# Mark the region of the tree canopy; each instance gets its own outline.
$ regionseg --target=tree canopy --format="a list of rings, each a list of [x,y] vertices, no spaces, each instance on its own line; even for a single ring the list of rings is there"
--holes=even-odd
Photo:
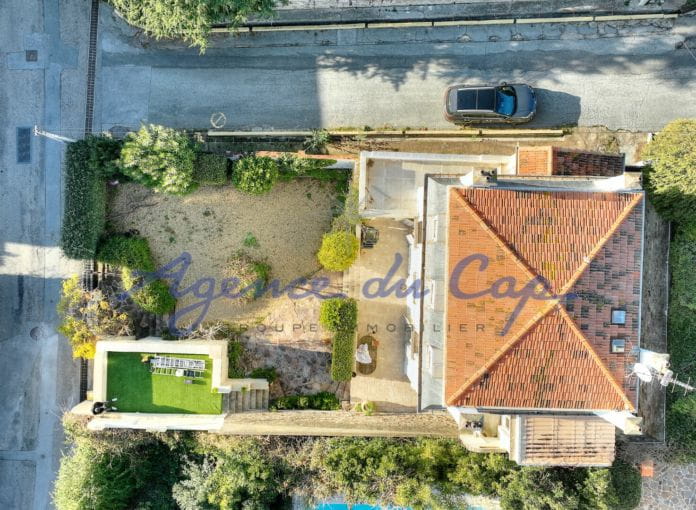
[[[696,119],[679,119],[668,124],[661,132],[656,135],[643,151],[643,159],[650,162],[645,173],[645,180],[646,188],[655,206],[664,217],[670,220],[686,223],[695,221],[694,214],[696,210]]]
[[[272,15],[278,2],[274,0],[108,0],[111,5],[122,15],[127,22],[142,29],[149,35],[157,39],[175,39],[179,38],[204,51],[207,46],[212,25],[223,22],[230,23],[233,28],[244,23],[249,16],[256,15],[267,17]]]

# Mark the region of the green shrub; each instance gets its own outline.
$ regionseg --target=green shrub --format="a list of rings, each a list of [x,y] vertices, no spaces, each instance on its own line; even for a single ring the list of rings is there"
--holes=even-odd
[[[376,410],[376,404],[372,401],[366,401],[364,402],[359,402],[354,405],[353,411],[364,414],[365,416],[369,416],[373,415]]]
[[[337,410],[341,408],[340,403],[335,394],[328,392],[320,392],[312,395],[294,395],[281,397],[272,401],[268,407],[272,410]]]
[[[244,378],[244,372],[242,366],[242,358],[244,351],[244,347],[242,343],[238,341],[228,341],[228,378]]]
[[[653,162],[646,169],[644,174],[646,189],[659,213],[666,218],[686,223],[694,220],[694,212],[696,208],[696,119],[680,119],[671,122],[647,145],[642,155],[643,159]]]
[[[228,159],[224,156],[218,154],[208,153],[200,153],[197,157],[193,175],[194,181],[201,185],[224,185],[227,181],[227,173]]]
[[[99,262],[120,266],[123,286],[128,291],[139,283],[141,277],[134,274],[135,271],[151,272],[155,270],[155,264],[147,240],[138,236],[116,235],[111,235],[102,240],[99,245],[96,257]],[[131,299],[144,311],[160,315],[173,311],[177,300],[172,296],[166,283],[160,279],[146,283],[142,288],[133,291],[130,295]]]
[[[313,176],[322,175],[327,168],[336,164],[336,160],[309,158],[303,158],[293,153],[283,153],[276,161],[282,178],[289,180],[299,176]],[[329,173],[335,172],[332,170],[328,170]]]
[[[96,260],[103,263],[147,271],[155,271],[155,266],[154,262],[147,239],[135,236],[117,234],[106,237],[100,241],[96,255]]]
[[[243,241],[243,245],[248,248],[257,248],[260,246],[258,241],[256,237],[250,232],[248,232],[245,237]]]
[[[616,500],[611,510],[631,510],[639,505],[641,499],[642,483],[640,472],[634,467],[620,460],[616,460],[611,468],[609,468],[613,489],[616,496]]]
[[[157,125],[142,126],[136,133],[129,133],[122,148],[119,163],[122,173],[139,183],[160,192],[177,195],[181,195],[192,192],[197,186],[193,177],[196,154],[196,148],[186,134],[173,129]]]
[[[355,331],[357,324],[357,302],[351,298],[331,298],[321,302],[319,322],[323,327],[332,332],[345,331]]]
[[[333,340],[332,354],[331,377],[333,381],[348,381],[351,379],[355,363],[354,358],[355,345],[354,339],[355,335],[354,331],[338,331]]]
[[[247,193],[259,195],[263,194],[271,190],[273,186],[278,179],[279,173],[278,167],[276,163],[272,158],[265,157],[251,156],[243,157],[234,164],[232,176],[232,183],[240,190]]]
[[[244,22],[248,16],[269,17],[273,14],[277,2],[273,0],[168,0],[166,4],[156,0],[108,0],[111,5],[121,13],[128,23],[143,29],[148,35],[157,39],[173,39],[180,38],[204,51],[207,46],[212,25],[216,23],[230,23],[234,28]]]
[[[265,288],[271,277],[271,266],[262,261],[255,260],[248,255],[242,252],[237,252],[228,259],[225,271],[226,276],[232,278],[237,278],[239,281],[238,286],[231,292],[238,293],[245,290],[244,294],[236,298],[246,302],[260,297],[263,293]]]
[[[130,296],[134,303],[138,305],[141,309],[147,312],[159,315],[169,313],[173,311],[176,305],[176,300],[172,295],[167,284],[161,280],[154,280],[146,284],[142,287],[132,292]],[[131,269],[124,267],[122,269],[122,278],[125,290],[129,290],[137,284],[139,278],[136,278]]]
[[[334,218],[332,222],[332,231],[343,231],[354,232],[357,225],[361,223],[359,208],[359,193],[357,187],[351,187],[345,195],[343,210],[340,215]]]
[[[327,130],[323,129],[313,129],[309,137],[305,139],[304,146],[307,152],[314,154],[322,154],[326,152],[326,146],[329,142],[330,136]]]
[[[106,195],[105,178],[114,174],[116,168],[114,161],[119,155],[120,143],[109,138],[100,136],[88,136],[84,139],[68,144],[65,159],[65,193],[60,245],[66,257],[77,259],[90,259],[94,256],[99,238],[103,232],[106,214]]]
[[[357,258],[359,247],[359,242],[356,236],[350,232],[344,231],[336,231],[324,235],[320,249],[317,255],[318,260],[323,267],[331,271],[343,271],[349,268]]]
[[[278,379],[278,375],[275,367],[264,367],[262,368],[258,368],[253,370],[248,376],[250,378],[266,379],[269,384],[273,383]]]

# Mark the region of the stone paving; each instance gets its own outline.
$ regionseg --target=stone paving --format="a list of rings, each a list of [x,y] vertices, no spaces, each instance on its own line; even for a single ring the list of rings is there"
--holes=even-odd
[[[245,346],[244,365],[250,371],[256,368],[275,367],[279,377],[278,384],[271,385],[271,398],[276,398],[283,395],[316,393],[322,391],[335,391],[338,387],[331,379],[330,374],[331,356],[330,352],[315,351],[295,348],[288,345],[268,343],[255,340],[247,340],[243,342]]]
[[[324,330],[319,323],[320,300],[315,296],[299,300],[292,300],[286,297],[276,300],[270,313],[256,324],[250,323],[245,325],[248,329],[240,336],[246,350],[242,360],[245,370],[249,372],[257,368],[274,367],[279,377],[278,381],[270,386],[270,397],[275,398],[285,395],[317,393],[323,391],[335,392],[340,400],[350,400],[350,384],[340,384],[332,381],[330,377],[332,334]],[[342,286],[340,274],[332,273],[327,275],[331,279],[330,293],[336,293]]]
[[[696,464],[671,464],[656,460],[653,478],[643,478],[641,503],[637,510],[696,509]]]
[[[620,442],[618,456],[624,461],[637,466],[645,460],[652,460],[654,464],[654,476],[642,478],[642,498],[637,510],[669,510],[696,509],[696,463],[687,463],[681,464],[667,461],[671,450],[663,443]]]

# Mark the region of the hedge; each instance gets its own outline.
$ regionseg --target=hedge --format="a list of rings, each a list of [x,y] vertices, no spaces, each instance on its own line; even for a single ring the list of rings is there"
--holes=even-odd
[[[332,362],[331,369],[331,378],[335,381],[349,381],[352,376],[355,362],[354,358],[355,344],[354,346],[355,331],[338,331],[333,340]]]
[[[113,161],[118,155],[121,143],[106,137],[89,136],[84,139],[69,144],[65,155],[65,194],[60,246],[67,257],[75,259],[90,259],[94,257],[99,239],[104,229],[106,213],[106,196],[105,177],[112,175],[115,168]]]
[[[143,271],[147,272],[155,270],[155,264],[147,240],[136,236],[118,235],[112,235],[101,241],[97,251],[96,258],[99,262],[120,266],[123,285],[125,289],[129,290],[138,283],[138,278],[133,271]],[[130,294],[131,299],[144,311],[156,314],[163,314],[171,312],[176,304],[176,300],[171,294],[166,283],[160,279],[148,283]]]
[[[341,408],[340,403],[335,394],[328,392],[318,392],[320,393],[309,395],[294,395],[281,397],[272,401],[268,408],[272,410],[303,410],[307,409],[316,410],[337,410]]]
[[[201,185],[224,185],[227,181],[227,173],[228,159],[224,156],[218,154],[208,153],[200,153],[197,157],[193,175],[194,181]]]
[[[609,468],[610,474],[611,482],[616,494],[616,503],[613,510],[631,510],[639,505],[641,499],[642,483],[640,472],[634,467],[621,460],[616,460],[613,465]]]
[[[330,331],[334,332],[343,331],[354,331],[357,326],[357,304],[355,300],[351,298],[333,298],[322,301],[320,308],[320,314],[319,321],[321,325]]]

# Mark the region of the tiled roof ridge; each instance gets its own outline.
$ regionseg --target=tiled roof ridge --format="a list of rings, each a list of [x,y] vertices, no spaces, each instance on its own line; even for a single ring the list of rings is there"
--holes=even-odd
[[[602,361],[590,343],[559,303],[561,298],[577,281],[589,266],[593,260],[630,214],[643,197],[641,193],[637,193],[623,209],[607,232],[595,245],[575,272],[558,293],[556,298],[550,300],[547,306],[536,314],[480,368],[465,381],[446,401],[448,405],[454,405],[469,388],[509,352],[512,347],[520,341],[536,325],[555,308],[559,308],[564,319],[570,326],[575,335],[579,336],[582,342],[607,379],[618,393],[629,410],[633,411],[635,408]],[[537,274],[523,262],[506,242],[501,239],[463,195],[456,189],[456,195],[465,209],[472,215],[482,227],[513,259],[530,278],[538,278]]]
[[[554,299],[549,302],[547,307],[538,312],[507,342],[497,351],[493,357],[466,380],[447,400],[447,405],[455,405],[456,401],[468,390],[470,386],[491,369],[490,368],[504,357],[510,350],[516,344],[520,341],[547,315],[555,308],[558,307],[559,299]]]
[[[496,231],[483,217],[462,193],[457,188],[455,195],[459,198],[461,203],[464,207],[475,219],[483,229],[514,261],[530,279],[537,279],[541,278],[532,267],[527,264],[520,256]]]
[[[584,258],[582,263],[573,274],[569,280],[565,283],[558,293],[559,296],[563,296],[572,288],[592,262],[600,251],[613,236],[643,197],[641,193],[636,193],[629,203],[623,209],[605,235],[601,237],[592,249]]]
[[[563,306],[558,306],[562,318],[567,323],[571,330],[584,346],[609,382],[623,401],[629,411],[635,411],[634,406],[628,398],[623,390],[599,356],[592,345],[565,310]]]

